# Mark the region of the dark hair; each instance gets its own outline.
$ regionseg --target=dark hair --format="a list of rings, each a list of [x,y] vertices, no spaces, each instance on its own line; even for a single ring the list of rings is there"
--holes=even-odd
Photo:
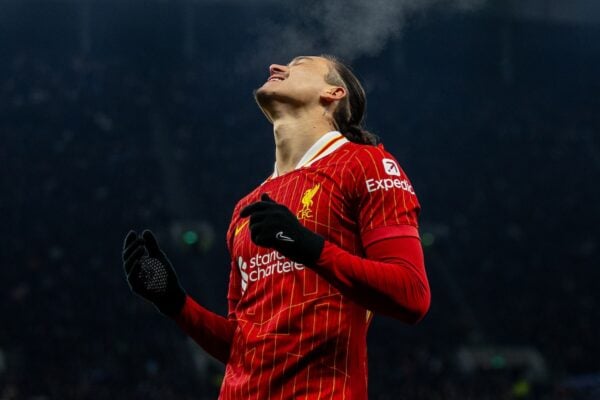
[[[330,71],[324,79],[328,84],[346,87],[347,95],[338,105],[333,115],[334,121],[339,131],[349,140],[356,143],[375,145],[379,142],[379,137],[368,131],[362,126],[366,107],[366,97],[365,92],[360,82],[350,69],[336,58],[330,55],[320,55],[331,63]]]

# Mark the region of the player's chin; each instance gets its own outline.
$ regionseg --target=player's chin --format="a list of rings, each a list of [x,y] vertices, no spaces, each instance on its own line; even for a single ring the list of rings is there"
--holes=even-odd
[[[277,91],[271,88],[269,88],[267,83],[259,88],[254,90],[253,94],[256,101],[260,104],[267,104],[278,96]]]

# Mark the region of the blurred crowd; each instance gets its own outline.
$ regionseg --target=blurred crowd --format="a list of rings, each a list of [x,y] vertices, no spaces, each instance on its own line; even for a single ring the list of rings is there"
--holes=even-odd
[[[130,228],[156,230],[188,291],[202,303],[223,315],[229,263],[224,236],[235,202],[270,173],[274,155],[270,128],[253,103],[251,92],[267,75],[224,80],[214,61],[204,60],[157,67],[121,58],[40,57],[20,53],[0,63],[0,158],[2,162],[0,303],[4,311],[0,331],[0,399],[215,399],[223,367],[198,355],[176,326],[129,292],[120,264],[121,240]],[[369,92],[368,125],[396,157],[410,177],[423,206],[420,222],[433,297],[430,313],[418,327],[407,327],[386,318],[375,319],[369,339],[371,399],[400,399],[589,399],[600,396],[598,389],[577,389],[567,383],[570,377],[600,372],[600,321],[597,262],[599,255],[600,101],[598,76],[559,80],[551,77],[508,81],[487,71],[467,76],[423,71],[408,66],[398,75],[393,48],[375,60],[363,60],[356,66]],[[533,380],[526,369],[499,365],[465,373],[455,359],[460,346],[528,346],[541,353],[548,369],[545,377]],[[213,245],[198,252],[183,248],[169,232],[173,222],[181,219],[204,220],[217,234]]]

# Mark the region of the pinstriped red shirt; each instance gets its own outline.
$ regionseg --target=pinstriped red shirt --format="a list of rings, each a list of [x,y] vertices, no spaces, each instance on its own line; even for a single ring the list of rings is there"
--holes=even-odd
[[[328,132],[310,149],[294,170],[281,176],[276,173],[236,204],[226,237],[232,261],[228,294],[228,319],[236,323],[220,395],[221,400],[238,399],[334,399],[363,400],[367,398],[367,361],[366,338],[372,312],[348,298],[320,275],[301,264],[295,263],[273,250],[256,246],[251,240],[246,219],[239,218],[240,209],[258,200],[263,192],[292,210],[306,227],[320,234],[329,242],[351,254],[364,257],[366,246],[388,237],[409,236],[419,237],[417,218],[420,206],[410,181],[393,156],[381,146],[373,146],[351,143],[338,132]]]

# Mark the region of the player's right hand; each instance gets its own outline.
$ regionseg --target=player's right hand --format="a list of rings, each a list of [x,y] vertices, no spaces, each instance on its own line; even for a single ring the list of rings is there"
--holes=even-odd
[[[124,241],[122,255],[123,265],[128,283],[132,291],[156,306],[160,312],[168,316],[175,316],[180,312],[185,302],[186,294],[180,284],[174,269],[166,254],[161,250],[153,233],[149,230],[144,230],[141,236],[132,229],[127,235]]]

